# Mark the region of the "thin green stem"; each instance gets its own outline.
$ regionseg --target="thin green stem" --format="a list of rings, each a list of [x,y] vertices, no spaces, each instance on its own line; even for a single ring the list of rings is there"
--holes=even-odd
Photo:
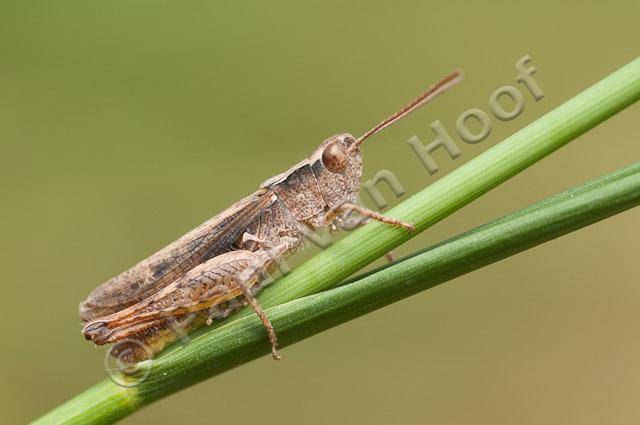
[[[286,346],[429,288],[585,226],[640,204],[640,161],[627,167],[560,194],[444,242],[388,266],[381,268],[340,287],[272,307],[266,311],[277,330],[282,345]],[[251,315],[225,324],[166,356],[143,365],[141,375],[145,377],[138,385],[127,389],[106,380],[53,411],[35,423],[60,424],[98,424],[111,423],[150,402],[269,353],[261,323],[255,316]]]
[[[599,191],[593,186],[579,206],[563,197],[566,211],[553,202],[547,206],[537,206],[523,215],[535,217],[545,211],[544,223],[530,234],[519,233],[518,227],[488,225],[481,233],[472,232],[424,253],[449,253],[429,258],[430,266],[413,263],[415,257],[382,271],[363,280],[375,287],[391,281],[394,274],[398,279],[376,295],[377,300],[367,298],[368,291],[361,281],[283,305],[279,305],[335,286],[355,272],[416,234],[372,223],[353,233],[296,269],[262,294],[260,300],[263,306],[276,306],[267,311],[277,330],[282,345],[287,345],[327,328],[419,290],[415,278],[424,282],[427,275],[432,285],[460,274],[460,270],[471,270],[527,247],[544,235],[547,240],[637,204],[638,184],[636,165],[627,177],[616,174],[621,182],[615,188],[603,180]],[[422,231],[557,149],[640,98],[640,58],[632,62],[455,171],[389,211],[388,215],[416,223],[417,231]],[[165,353],[154,360],[140,364],[140,373],[150,372],[137,386],[123,388],[106,381],[81,394],[40,419],[37,423],[111,423],[150,402],[262,355],[268,348],[264,332],[256,318],[244,311],[213,329],[195,333],[191,344]],[[446,250],[456,243],[463,243],[456,250]],[[457,251],[467,254],[461,258],[454,255]],[[497,233],[491,234],[488,229],[497,229]],[[487,240],[478,237],[492,234]],[[579,214],[581,208],[590,214]],[[430,270],[422,276],[420,270]]]
[[[627,167],[560,194],[434,246],[398,262],[379,269],[342,286],[267,309],[267,313],[278,332],[281,345],[286,346],[305,338],[406,297],[560,236],[640,204],[640,161]],[[250,315],[224,325],[167,356],[161,357],[154,363],[150,374],[136,389],[142,403],[146,403],[184,387],[185,382],[194,383],[220,373],[268,353],[270,348],[265,342],[265,330],[255,315]]]

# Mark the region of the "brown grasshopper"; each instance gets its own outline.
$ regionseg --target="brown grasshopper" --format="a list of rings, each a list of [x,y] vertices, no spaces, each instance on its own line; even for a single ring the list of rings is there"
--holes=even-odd
[[[361,145],[366,139],[411,113],[461,80],[461,71],[455,71],[431,87],[403,108],[356,139],[351,134],[339,134],[326,139],[310,157],[263,183],[257,191],[201,225],[166,247],[95,289],[79,307],[85,338],[99,345],[129,341],[134,342],[111,354],[116,355],[126,348],[134,361],[150,357],[177,338],[171,328],[177,320],[193,317],[185,329],[189,331],[201,325],[226,316],[243,305],[249,304],[261,320],[269,336],[273,358],[278,360],[276,335],[270,321],[254,297],[263,285],[262,275],[274,268],[278,261],[302,247],[309,230],[325,227],[335,230],[353,212],[380,222],[413,230],[415,226],[385,216],[356,204],[362,176]]]

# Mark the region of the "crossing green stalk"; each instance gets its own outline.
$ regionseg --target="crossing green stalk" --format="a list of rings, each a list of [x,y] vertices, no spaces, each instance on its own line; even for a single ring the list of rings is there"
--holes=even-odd
[[[640,164],[635,164],[453,239],[344,286],[329,290],[369,263],[564,145],[640,98],[640,58],[632,62],[476,158],[394,208],[388,215],[415,223],[418,231],[413,234],[372,223],[346,237],[293,271],[259,297],[278,333],[281,344],[285,346],[424,289],[632,207],[640,203]],[[128,378],[134,386],[125,388],[106,380],[87,390],[36,421],[41,424],[103,424],[112,423],[153,401],[258,357],[269,351],[264,331],[257,319],[243,311],[216,327],[197,334],[189,345],[168,352],[140,365],[140,376],[148,375],[137,383],[135,377]]]

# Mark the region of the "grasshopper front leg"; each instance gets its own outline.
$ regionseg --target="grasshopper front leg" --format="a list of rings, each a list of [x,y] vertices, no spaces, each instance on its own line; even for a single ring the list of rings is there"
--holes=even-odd
[[[321,224],[326,225],[332,222],[339,216],[348,214],[354,211],[365,217],[365,220],[360,219],[356,222],[354,227],[359,227],[366,224],[372,219],[388,225],[406,228],[410,231],[415,230],[415,225],[401,221],[393,218],[387,217],[372,210],[350,202],[345,201],[336,205],[327,211],[321,221]],[[384,255],[389,262],[395,261],[395,254],[391,251]]]
[[[84,338],[92,340],[99,345],[112,343],[140,335],[158,324],[159,319],[180,316],[193,312],[205,310],[243,295],[248,304],[253,308],[267,330],[271,344],[273,359],[279,359],[276,349],[277,343],[275,332],[268,318],[256,300],[250,288],[259,283],[259,272],[265,269],[272,263],[264,258],[269,258],[265,252],[254,252],[241,250],[226,253],[213,258],[195,268],[156,294],[134,305],[113,314],[88,322],[83,329]],[[260,269],[245,278],[247,269],[253,270],[256,264],[260,265]]]
[[[385,216],[375,211],[351,202],[346,201],[337,204],[328,210],[325,214],[322,220],[322,224],[325,225],[332,223],[337,217],[353,212],[355,212],[365,217],[391,226],[402,227],[410,231],[415,230],[415,226],[411,223],[407,223],[397,219]]]

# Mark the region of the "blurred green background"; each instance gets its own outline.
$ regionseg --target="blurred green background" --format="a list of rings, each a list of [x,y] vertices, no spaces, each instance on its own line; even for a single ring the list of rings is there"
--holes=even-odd
[[[104,378],[103,351],[82,339],[76,305],[98,284],[150,254],[256,188],[259,183],[308,155],[322,139],[344,130],[358,135],[456,66],[465,68],[466,82],[436,102],[368,143],[365,149],[365,178],[384,168],[396,173],[410,193],[431,183],[637,56],[639,1],[531,2],[314,2],[148,1],[3,1],[0,5],[0,244],[2,268],[2,349],[0,353],[1,423],[25,423]],[[124,420],[123,424],[164,423],[286,424],[415,423],[462,424],[606,423],[629,424],[640,421],[640,292],[638,272],[639,210],[634,210],[464,277],[281,351],[285,360],[277,364],[266,357],[154,404]],[[406,254],[640,158],[638,108],[637,104],[452,216],[397,251]],[[524,114],[508,123],[494,121],[490,138],[473,146],[456,139],[463,153],[454,162],[443,151],[436,154],[441,171],[430,177],[405,142],[415,134],[425,142],[433,139],[429,124],[439,118],[454,136],[457,115],[474,106],[488,111],[489,94],[504,84],[516,85],[514,63],[525,54],[531,54],[545,98],[536,103],[526,92]]]

